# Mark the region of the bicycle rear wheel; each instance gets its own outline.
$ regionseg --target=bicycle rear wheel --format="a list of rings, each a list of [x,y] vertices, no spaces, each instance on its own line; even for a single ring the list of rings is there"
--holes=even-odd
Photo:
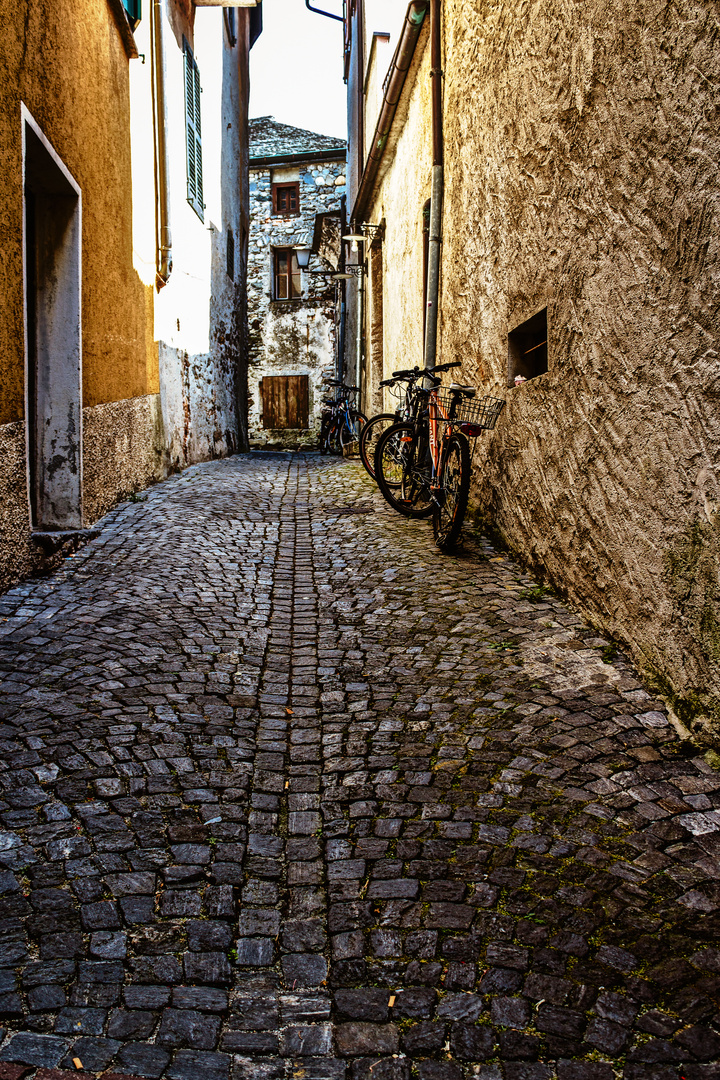
[[[374,461],[376,481],[382,494],[391,507],[404,516],[411,518],[424,518],[430,516],[433,506],[430,495],[430,483],[429,454],[426,440],[418,438],[414,425],[410,423],[398,423],[387,429],[378,441]]]
[[[442,448],[439,481],[439,488],[435,493],[436,498],[433,504],[433,528],[436,545],[445,553],[453,550],[460,536],[468,504],[471,465],[468,443],[464,437],[456,433],[451,433],[445,440]]]
[[[379,439],[388,428],[398,422],[396,414],[376,414],[364,426],[360,435],[359,452],[362,463],[371,477],[375,479],[374,457]]]

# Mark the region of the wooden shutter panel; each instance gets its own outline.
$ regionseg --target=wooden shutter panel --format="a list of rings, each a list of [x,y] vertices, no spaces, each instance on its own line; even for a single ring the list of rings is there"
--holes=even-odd
[[[289,376],[264,376],[261,386],[263,409],[263,429],[307,429],[309,425],[309,377],[305,375],[293,375]]]
[[[201,92],[199,71],[188,42],[183,38],[185,73],[185,109],[187,160],[187,200],[203,222],[204,220],[203,183],[201,129]]]

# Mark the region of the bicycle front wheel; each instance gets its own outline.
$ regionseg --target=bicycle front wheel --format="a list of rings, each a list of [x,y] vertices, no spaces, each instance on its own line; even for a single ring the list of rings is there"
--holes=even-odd
[[[340,431],[340,445],[343,450],[357,448],[361,435],[362,430],[367,422],[367,418],[360,411],[354,411],[343,421]]]
[[[391,426],[397,423],[397,416],[393,414],[376,414],[363,427],[360,437],[359,446],[359,452],[362,463],[371,477],[375,479],[374,457],[378,442],[383,433]]]
[[[440,473],[438,479],[439,485],[433,505],[433,528],[436,545],[444,552],[451,552],[459,539],[468,505],[471,466],[469,449],[467,440],[457,433],[452,433],[444,441],[441,453]]]
[[[433,506],[430,496],[430,482],[429,453],[426,440],[418,436],[413,423],[398,423],[387,429],[378,441],[374,461],[376,481],[382,494],[391,507],[404,516],[411,518],[424,518],[430,516]]]

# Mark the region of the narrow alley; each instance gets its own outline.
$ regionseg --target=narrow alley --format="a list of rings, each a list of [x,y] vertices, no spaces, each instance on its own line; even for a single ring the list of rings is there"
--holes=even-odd
[[[0,1077],[133,1076],[179,1080],[408,1080],[501,1080],[707,1080],[720,1076],[717,998],[720,972],[720,774],[682,745],[664,712],[609,643],[486,542],[458,557],[438,557],[428,523],[408,524],[387,508],[358,464],[311,455],[259,454],[193,466],[105,517],[101,534],[52,577],[24,583],[0,599],[2,657],[0,1005],[3,1015]]]

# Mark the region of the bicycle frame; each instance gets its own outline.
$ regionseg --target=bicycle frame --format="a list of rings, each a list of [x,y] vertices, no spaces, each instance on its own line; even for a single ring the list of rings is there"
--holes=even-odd
[[[437,482],[440,470],[441,444],[447,437],[452,427],[451,418],[438,400],[437,391],[433,390],[429,395],[428,407],[429,444],[431,456],[431,491],[437,491],[440,486]],[[445,430],[440,433],[439,429],[442,424]]]

